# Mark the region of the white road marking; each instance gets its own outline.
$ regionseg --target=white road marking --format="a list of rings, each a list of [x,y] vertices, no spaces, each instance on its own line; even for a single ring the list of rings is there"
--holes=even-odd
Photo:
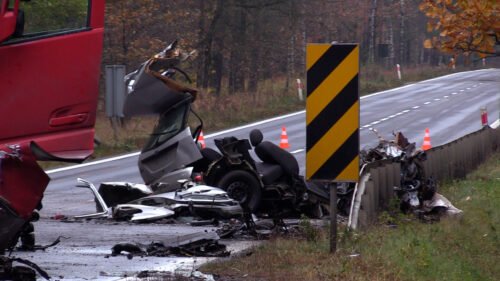
[[[462,89],[458,91],[462,92],[465,90]]]
[[[497,119],[495,122],[490,125],[493,129],[498,129],[496,128],[500,127],[500,119]]]
[[[424,105],[427,105],[431,103],[432,102],[425,102]]]
[[[450,97],[446,95],[445,97],[444,95],[444,98],[448,98]]]
[[[361,127],[363,128],[368,128],[372,126],[368,124],[369,125],[365,125]]]
[[[466,89],[466,90],[470,90],[472,88],[469,87],[467,88]]]
[[[405,110],[401,112],[406,113],[410,112],[410,110],[409,110]]]
[[[46,171],[47,174],[50,174],[63,171],[79,168],[94,165],[100,164],[127,158],[134,156],[136,156],[140,154],[140,152],[136,152],[134,153],[128,154],[115,157],[108,158],[91,162],[87,163],[70,166],[59,168],[54,169]]]
[[[82,164],[80,164],[44,171],[48,174],[50,174],[79,168],[89,166],[110,162],[127,158],[136,156],[140,154],[140,151],[133,153],[99,160]],[[248,128],[279,120],[293,116],[305,113],[305,110],[300,111],[281,116],[276,117],[256,122],[238,127],[218,132],[204,136],[206,140],[207,139],[212,138],[219,135],[232,132],[239,130]],[[407,85],[400,87],[378,92],[360,97],[360,99],[364,99],[384,94],[403,89],[413,86],[420,83],[424,83],[447,78],[465,73],[464,71],[455,73],[430,79]],[[481,70],[467,71],[467,73],[479,72],[484,71],[490,69],[479,69]],[[479,83],[480,86],[484,83]],[[429,102],[424,104],[429,104]]]
[[[69,170],[100,164],[110,162],[127,158],[139,155],[140,151],[132,153],[115,157],[108,158],[86,163],[70,166],[59,168],[54,169],[46,171],[47,174],[50,174]],[[256,126],[275,121],[290,117],[304,113],[305,113],[305,110],[296,112],[285,115],[272,118],[256,122],[238,127],[218,132],[204,136],[205,139],[209,139],[218,136],[222,134],[229,133],[239,130],[244,129],[251,127]]]
[[[375,125],[380,123],[380,121],[375,121],[371,123],[369,124],[371,125]]]
[[[411,84],[410,84],[400,87],[379,92],[368,95],[363,96],[359,99],[363,99],[372,97],[387,93],[393,92],[394,91],[403,89],[422,83],[424,83],[456,76],[465,73],[471,73],[485,71],[490,70],[495,68],[491,68],[489,69],[482,69],[470,71],[459,72],[442,76],[426,80],[421,81]]]
[[[435,98],[434,101],[440,101],[440,99],[439,98]]]
[[[420,108],[420,106],[419,106],[415,106],[411,108],[416,109]]]
[[[390,119],[389,117],[385,117],[387,118],[383,118],[380,120],[381,122],[386,121]]]
[[[289,153],[294,154],[304,151],[306,149],[298,149]]]
[[[458,93],[454,92],[453,91],[452,95],[456,95]]]

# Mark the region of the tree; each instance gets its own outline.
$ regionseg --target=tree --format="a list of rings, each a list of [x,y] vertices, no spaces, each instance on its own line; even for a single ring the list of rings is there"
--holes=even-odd
[[[399,62],[401,63],[405,62],[406,44],[405,22],[406,18],[405,7],[405,2],[404,0],[400,0],[399,2],[400,6],[400,37]]]
[[[425,14],[428,18],[428,23],[427,27],[429,32],[435,31],[440,33],[438,35],[424,41],[424,47],[429,48],[434,47],[448,53],[462,53],[467,56],[473,53],[477,53],[480,57],[493,56],[500,56],[500,51],[496,50],[494,45],[500,45],[500,3],[496,0],[424,0],[419,7]]]
[[[376,31],[375,33],[376,27],[377,3],[377,0],[372,0],[371,3],[372,3],[369,20],[369,41],[368,62],[370,63],[374,63],[375,59],[375,47],[376,37],[375,39]]]
[[[106,3],[105,37],[104,46],[104,63],[122,64],[134,68],[152,54],[152,50],[159,51],[166,46],[166,42],[162,40],[158,31],[151,28],[158,24],[158,17],[152,16],[159,10],[159,6],[154,0],[143,0],[138,3],[131,0],[111,0]]]

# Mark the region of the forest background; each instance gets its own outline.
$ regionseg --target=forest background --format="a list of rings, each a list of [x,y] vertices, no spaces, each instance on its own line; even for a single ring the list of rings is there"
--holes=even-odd
[[[125,65],[128,72],[132,71],[148,58],[174,40],[179,40],[180,47],[185,50],[197,50],[197,55],[180,67],[189,74],[201,92],[194,106],[204,120],[205,133],[263,118],[303,109],[306,102],[299,99],[297,92],[297,78],[305,83],[305,46],[309,43],[358,43],[360,47],[360,95],[399,86],[412,81],[416,81],[465,69],[484,67],[482,58],[487,57],[487,66],[498,64],[490,55],[466,50],[444,49],[436,39],[444,32],[429,19],[450,16],[438,14],[439,10],[432,10],[434,4],[457,5],[465,1],[369,0],[176,0],[168,1],[146,0],[106,0],[106,11],[103,65]],[[119,119],[122,128],[112,131],[104,113],[104,95],[101,95],[99,122],[96,126],[97,137],[102,141],[106,155],[110,151],[134,150],[141,147],[155,123],[154,118]],[[487,5],[481,8],[494,16],[498,7],[494,0],[482,0]],[[401,65],[402,79],[397,79],[396,64]],[[464,21],[463,31],[472,24]],[[452,57],[457,69],[452,68]]]

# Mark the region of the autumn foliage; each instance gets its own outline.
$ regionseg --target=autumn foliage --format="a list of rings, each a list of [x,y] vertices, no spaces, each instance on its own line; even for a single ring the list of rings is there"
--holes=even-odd
[[[427,27],[428,31],[437,34],[431,39],[424,40],[424,47],[429,48],[434,47],[448,53],[463,54],[467,56],[475,53],[481,57],[492,56],[500,56],[500,52],[494,47],[500,44],[500,1],[496,0],[424,0],[419,7],[429,19]]]
[[[348,1],[302,0],[195,0],[169,1],[147,0],[107,0],[103,64],[124,64],[129,72],[133,70],[149,56],[161,49],[174,40],[179,38],[179,46],[186,50],[198,50],[198,55],[181,66],[188,73],[196,86],[218,96],[229,94],[254,94],[262,90],[267,82],[285,79],[284,91],[294,91],[296,78],[305,78],[306,43],[360,43],[360,64],[394,71],[396,63],[400,65],[405,73],[409,68],[425,65],[438,66],[449,61],[451,56],[462,52],[489,55],[495,54],[494,46],[498,39],[499,17],[498,0],[411,1],[405,0],[352,0]],[[429,28],[435,36],[433,48],[424,48],[422,43],[428,35],[425,27],[429,18]],[[456,66],[464,65],[468,59],[455,57]],[[493,65],[493,60],[488,60],[488,65]],[[429,39],[428,47],[432,45]]]

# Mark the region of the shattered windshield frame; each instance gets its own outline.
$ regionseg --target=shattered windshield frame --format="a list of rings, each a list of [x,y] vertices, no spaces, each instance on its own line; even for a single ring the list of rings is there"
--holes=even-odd
[[[186,128],[188,119],[188,115],[191,103],[191,98],[187,98],[179,103],[169,110],[165,112],[161,115],[155,128],[143,150],[143,151],[147,151],[155,148],[159,146],[167,141],[179,133]]]

